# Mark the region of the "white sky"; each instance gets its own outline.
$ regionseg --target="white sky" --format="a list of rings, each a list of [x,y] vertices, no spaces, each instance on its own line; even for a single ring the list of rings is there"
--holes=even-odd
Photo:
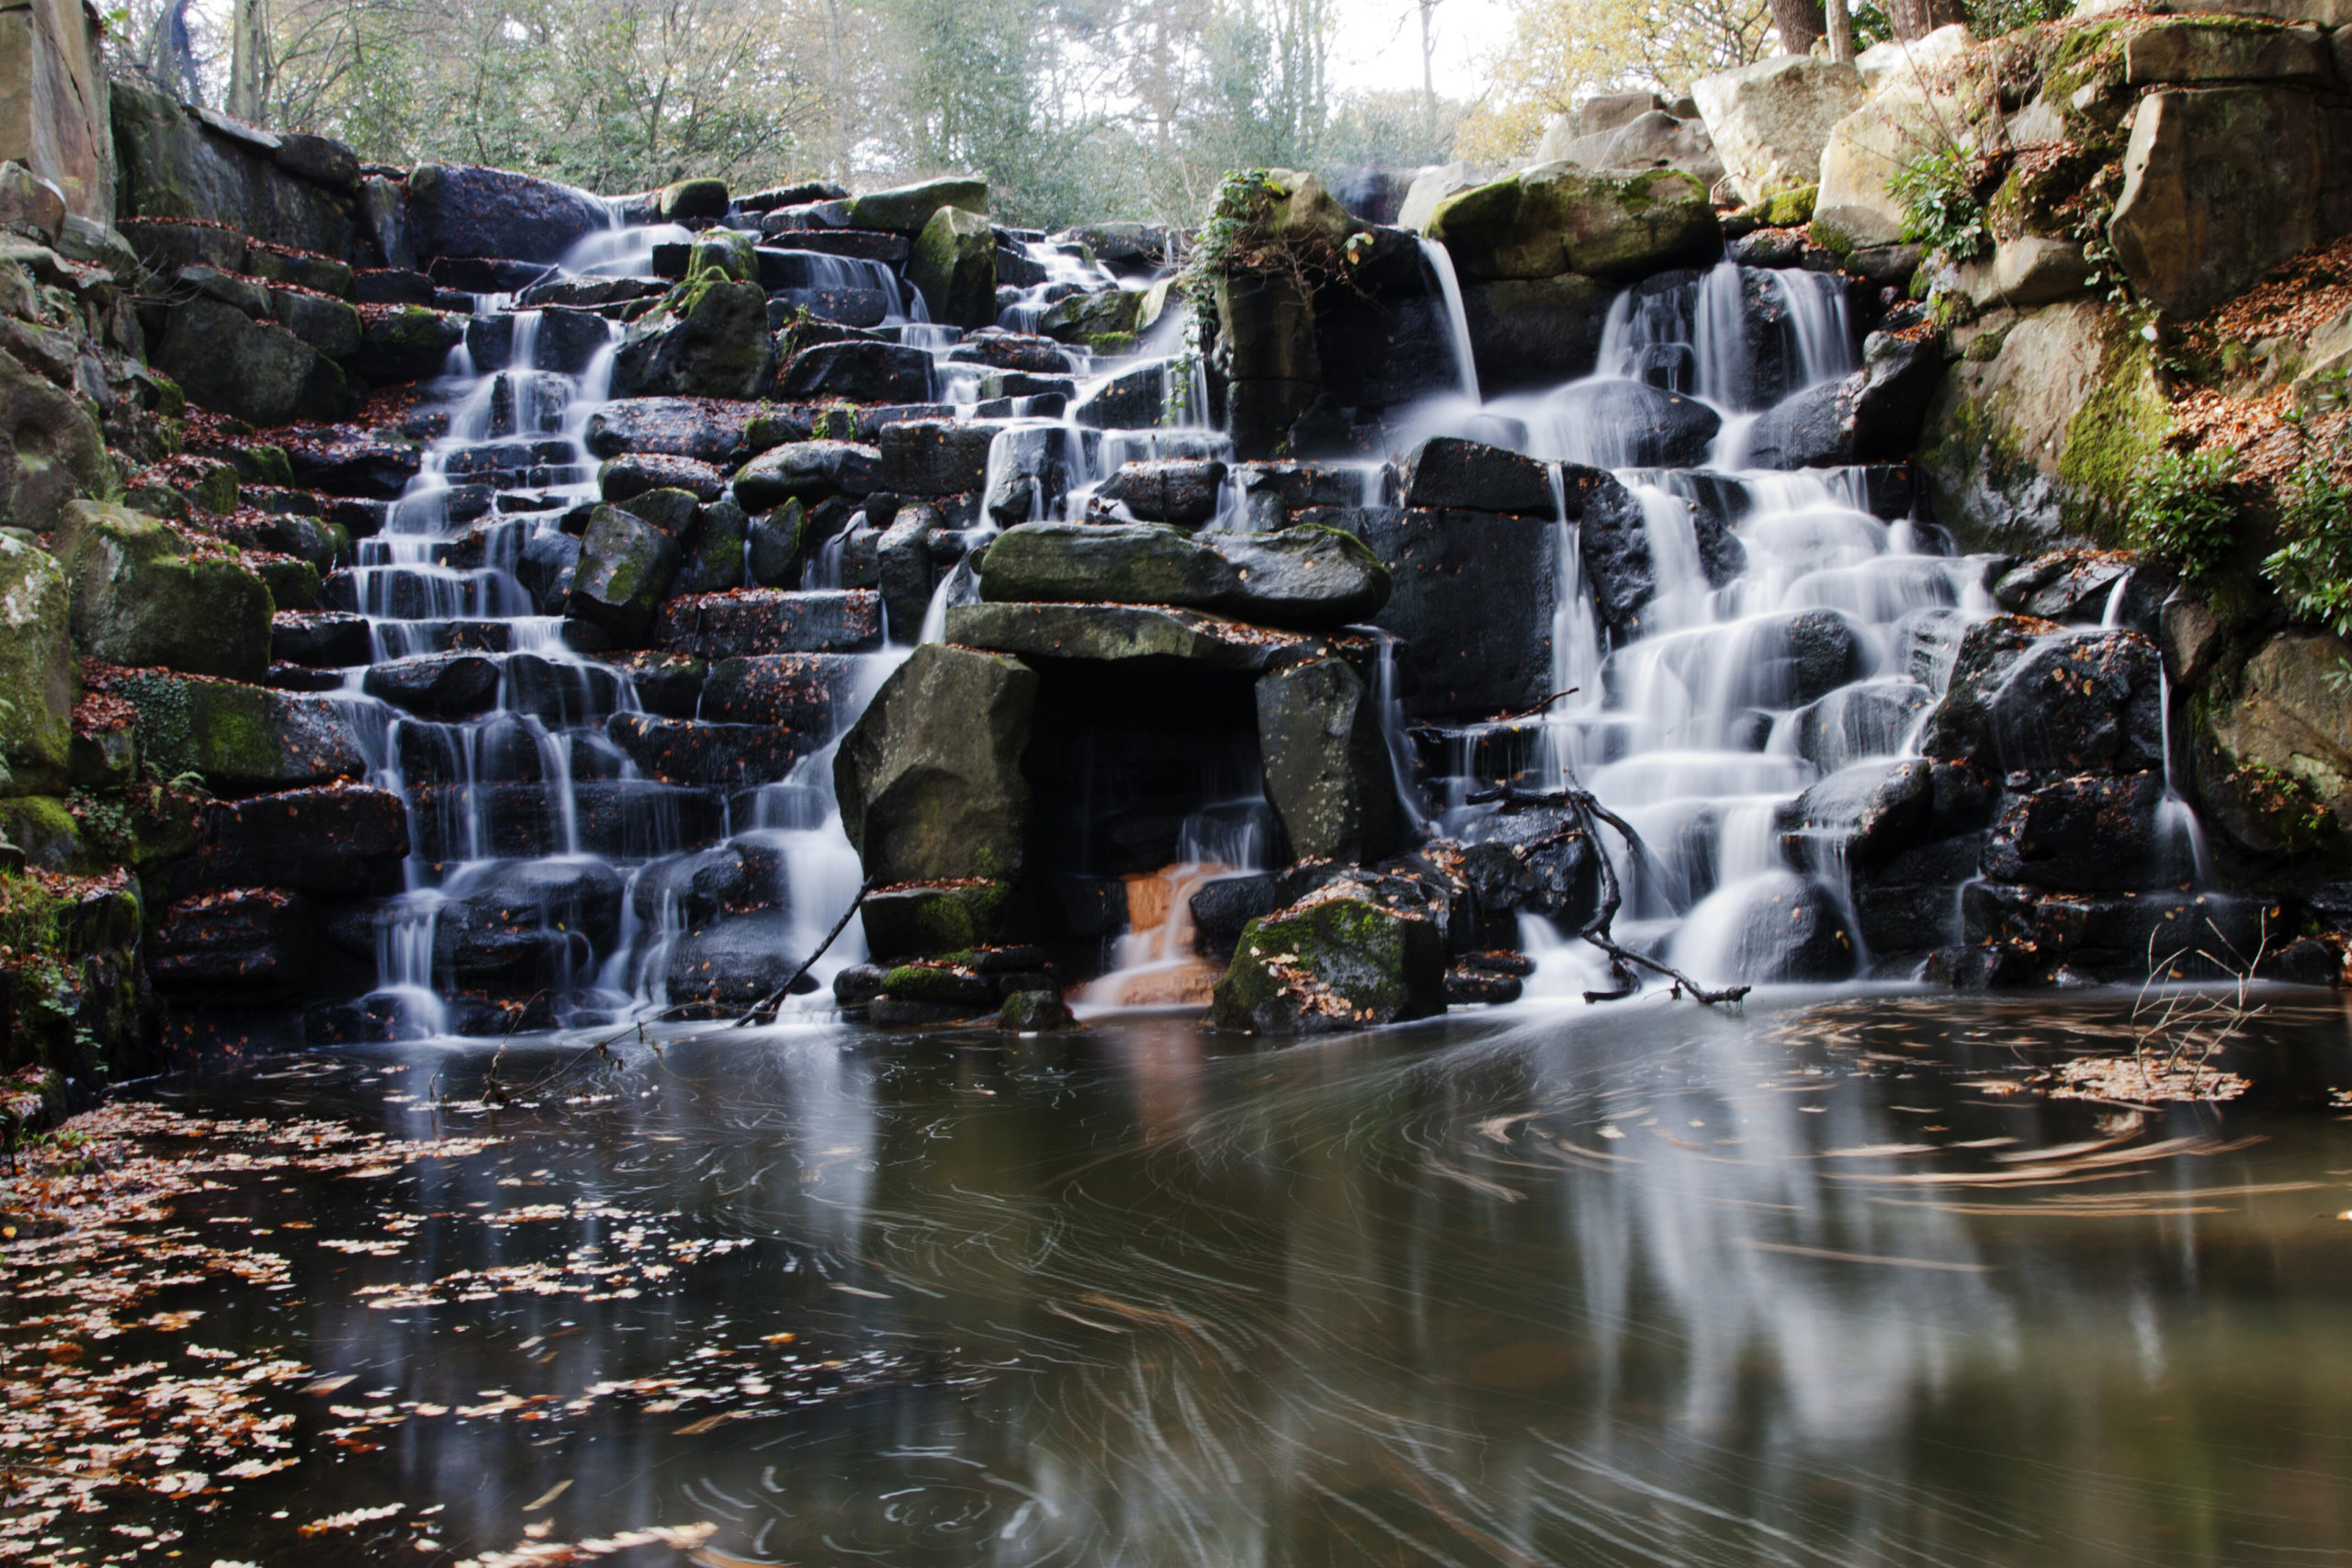
[[[1420,88],[1422,80],[1417,6],[1409,0],[1332,0],[1337,36],[1331,63],[1331,85],[1340,93],[1392,88]],[[1440,0],[1433,18],[1436,87],[1442,96],[1473,101],[1483,92],[1487,77],[1485,62],[1509,36],[1509,14],[1501,0]]]

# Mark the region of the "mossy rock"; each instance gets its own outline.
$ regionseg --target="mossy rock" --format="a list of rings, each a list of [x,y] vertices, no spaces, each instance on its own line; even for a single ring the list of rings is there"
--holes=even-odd
[[[70,635],[72,594],[66,571],[48,553],[11,534],[0,534],[0,794],[52,793],[64,787],[72,758],[72,712],[77,694]]]
[[[160,521],[110,503],[78,501],[69,511],[60,554],[72,588],[71,623],[74,644],[85,656],[109,664],[165,669],[255,682],[266,678],[274,604],[262,577],[234,561],[220,558],[190,559],[183,538]]]
[[[1116,288],[1071,296],[1055,303],[1039,321],[1038,331],[1043,334],[1070,343],[1088,342],[1102,335],[1114,334],[1131,339],[1137,323],[1144,295],[1137,291]]]
[[[46,533],[58,527],[69,504],[78,498],[100,494],[114,472],[97,423],[79,400],[51,385],[8,355],[0,355],[0,525]]]
[[[910,236],[920,233],[936,212],[947,207],[985,217],[989,209],[989,191],[986,180],[966,176],[942,179],[870,193],[849,199],[844,215],[847,228],[885,231]]]
[[[933,321],[968,328],[991,324],[996,319],[995,289],[997,280],[993,231],[987,218],[953,207],[942,207],[930,218],[915,240],[905,270],[906,280],[921,292]]]
[[[1679,169],[1657,169],[1634,174],[1594,172],[1569,163],[1542,164],[1448,198],[1431,217],[1427,232],[1445,245],[1464,282],[1546,278],[1572,272],[1597,276],[1627,278],[1677,265],[1704,264],[1721,255],[1722,228],[1702,181]]]
[[[100,864],[75,820],[62,799],[44,795],[22,795],[0,799],[0,834],[24,852],[28,864],[46,871],[72,874],[86,874],[98,869]]]
[[[134,728],[141,752],[165,778],[192,773],[214,792],[266,792],[321,784],[365,773],[366,761],[342,712],[329,696],[281,692],[223,681],[142,672],[117,678],[110,690],[131,703],[135,715]]]
[[[843,827],[869,874],[890,884],[979,878],[1008,880],[1019,876],[1024,855],[1030,788],[1021,766],[1038,687],[1037,672],[1014,657],[940,644],[925,644],[894,670],[837,748],[833,773]],[[978,932],[965,940],[924,951],[947,951],[993,940]]]
[[[1003,941],[1012,930],[1014,901],[1010,885],[995,880],[967,880],[949,883],[899,886],[867,895],[860,909],[869,952],[887,959],[945,953]]]
[[[1264,1034],[1321,1034],[1431,1016],[1444,1011],[1444,938],[1430,919],[1352,897],[1318,895],[1245,926],[1230,968],[1215,988],[1210,1021],[1216,1027]]]
[[[1756,227],[1770,228],[1791,228],[1810,222],[1813,219],[1819,188],[1817,183],[1777,193],[1749,205],[1733,215],[1736,220]]]
[[[674,223],[695,219],[719,219],[725,217],[729,206],[729,193],[725,181],[716,178],[703,177],[680,180],[663,188],[657,197],[656,209],[663,222]]]

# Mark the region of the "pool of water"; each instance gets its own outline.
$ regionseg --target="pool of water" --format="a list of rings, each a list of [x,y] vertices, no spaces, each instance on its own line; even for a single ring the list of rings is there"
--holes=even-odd
[[[2182,1031],[2142,1040],[2128,994],[1987,1000],[1849,992],[1764,997],[1727,1013],[1668,1001],[1466,1016],[1306,1045],[1256,1049],[1174,1018],[1101,1021],[1067,1038],[888,1037],[842,1027],[707,1032],[588,1053],[579,1042],[380,1047],[230,1066],[144,1088],[157,1103],[200,1116],[334,1119],[447,1149],[288,1180],[214,1174],[162,1224],[283,1259],[276,1278],[209,1276],[155,1294],[152,1310],[202,1318],[118,1336],[110,1358],[279,1358],[306,1370],[266,1387],[256,1410],[291,1413],[264,1474],[60,1515],[39,1539],[60,1560],[445,1562],[662,1526],[710,1525],[701,1562],[932,1565],[2322,1563],[2352,1561],[2352,1037],[2333,998],[2283,991],[2211,1060],[2252,1084],[2232,1102],[2154,1105],[2052,1097],[2052,1067],[2073,1057],[2169,1051]],[[659,1542],[598,1560],[676,1561]]]

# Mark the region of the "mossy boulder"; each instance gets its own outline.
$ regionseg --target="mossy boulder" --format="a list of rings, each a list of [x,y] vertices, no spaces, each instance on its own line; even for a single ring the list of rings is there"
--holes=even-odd
[[[1012,926],[1014,903],[1011,887],[1001,880],[973,878],[888,887],[866,896],[859,910],[869,953],[882,959],[950,953],[1001,941]]]
[[[676,573],[681,558],[678,543],[658,527],[614,506],[596,507],[584,532],[566,604],[568,615],[603,629],[623,647],[640,646],[652,625],[653,618]]]
[[[1601,277],[1628,278],[1672,266],[1712,263],[1722,252],[1721,224],[1701,181],[1678,169],[1604,174],[1557,162],[1532,168],[1455,196],[1438,207],[1427,231],[1445,245],[1464,282],[1554,277],[1569,271]]]
[[[775,376],[775,348],[767,328],[766,297],[758,284],[707,276],[696,285],[673,296],[673,304],[632,325],[614,355],[612,389],[615,397],[665,396],[752,399],[765,394]]]
[[[2316,856],[2312,871],[2342,866],[2352,842],[2352,705],[2336,687],[2352,663],[2352,648],[2333,636],[2298,631],[2279,634],[2265,641],[2239,670],[2220,671],[2212,687],[2189,703],[2197,792],[2207,817],[2235,848],[2260,857]]]
[[[1317,1034],[1440,1015],[1444,1010],[1445,944],[1440,929],[1422,913],[1388,907],[1344,881],[1243,927],[1230,968],[1215,987],[1210,1019],[1215,1027],[1263,1034]]]
[[[77,822],[62,800],[48,795],[28,795],[0,799],[0,838],[22,851],[27,864],[47,872],[85,875],[98,868],[98,863]]]
[[[452,350],[466,340],[466,318],[420,306],[381,307],[365,313],[360,349],[353,361],[353,368],[372,382],[397,382],[428,378],[440,374]]]
[[[80,401],[26,367],[10,355],[0,351],[0,525],[46,534],[58,526],[66,506],[76,498],[99,493],[112,471],[98,425]]]
[[[1277,814],[1291,856],[1353,863],[1376,858],[1393,847],[1399,823],[1393,769],[1381,735],[1375,704],[1363,678],[1341,659],[1320,657],[1261,676],[1254,689],[1257,725],[1266,797]]]
[[[2104,304],[2082,299],[2051,307],[1958,342],[1962,350],[1929,406],[1918,453],[1938,514],[1971,549],[2028,550],[2083,540],[2120,546],[2122,509],[2132,479],[2156,454],[2172,421],[2144,346]]]
[[[1038,674],[1016,658],[941,644],[925,644],[894,671],[839,745],[833,779],[845,832],[862,857],[868,876],[887,884],[981,878],[1008,881],[1018,877],[1023,863],[1031,789],[1020,768],[1038,688]]]
[[[1097,340],[1106,337],[1126,338],[1130,348],[1146,297],[1143,292],[1120,288],[1070,296],[1054,304],[1039,321],[1038,332],[1061,341],[1087,344],[1100,354]]]
[[[276,691],[223,681],[142,671],[118,677],[108,690],[130,702],[136,714],[134,728],[141,753],[166,776],[193,772],[215,793],[255,793],[320,784],[365,773],[367,761],[340,707],[328,696]]]
[[[910,236],[920,234],[941,208],[952,208],[985,217],[989,211],[989,192],[986,180],[966,176],[947,178],[869,193],[848,199],[843,214],[847,228],[894,232]]]
[[[256,572],[226,558],[189,558],[187,542],[166,524],[111,503],[78,501],[69,508],[59,551],[70,585],[73,643],[85,656],[108,664],[164,669],[258,683],[267,677],[274,606],[269,590]]]
[[[729,206],[729,194],[726,183],[721,179],[704,177],[681,180],[662,188],[658,195],[655,207],[662,222],[680,223],[694,220],[718,220],[725,217]]]
[[[930,217],[915,240],[905,270],[906,280],[921,291],[933,321],[972,329],[991,324],[996,320],[996,269],[993,231],[986,216],[944,205]]]
[[[615,224],[611,206],[591,194],[557,182],[509,171],[458,164],[424,164],[413,168],[406,182],[407,206],[419,254],[432,255],[502,257],[538,263],[558,262],[579,240]]]
[[[50,554],[9,534],[0,534],[0,794],[52,793],[64,787],[72,759],[72,714],[76,694],[75,671],[69,634],[71,591],[66,572]]]
[[[254,320],[237,307],[216,298],[198,296],[168,306],[164,334],[152,352],[153,364],[174,378],[188,400],[202,407],[266,426],[299,421],[324,423],[341,419],[351,398],[348,384],[337,363],[286,327]],[[322,310],[349,311],[330,301],[315,301]]]

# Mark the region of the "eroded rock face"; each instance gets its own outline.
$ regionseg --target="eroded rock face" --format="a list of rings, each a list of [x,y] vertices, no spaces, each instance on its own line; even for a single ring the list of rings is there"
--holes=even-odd
[[[1782,55],[1745,67],[1695,79],[1690,87],[1719,156],[1743,202],[1753,202],[1819,181],[1822,153],[1837,123],[1860,107],[1865,95],[1861,75],[1853,66],[1804,56]]]
[[[1030,789],[1019,768],[1037,694],[1037,674],[1014,657],[926,643],[893,672],[842,742],[833,767],[844,829],[862,857],[869,878],[886,884],[974,878],[1017,878],[1024,860]]]

